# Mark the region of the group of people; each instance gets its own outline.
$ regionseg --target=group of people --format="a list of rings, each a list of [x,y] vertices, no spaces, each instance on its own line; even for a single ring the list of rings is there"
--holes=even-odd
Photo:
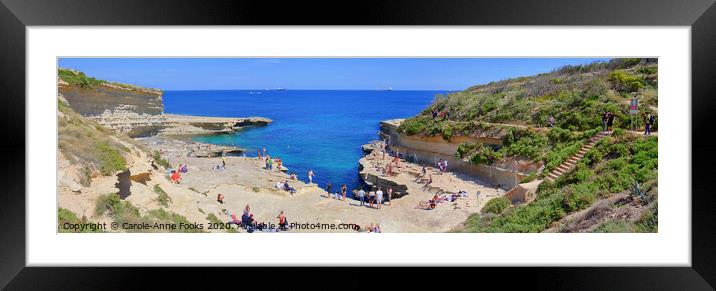
[[[651,131],[652,127],[655,122],[655,117],[650,113],[645,113],[647,114],[643,114],[643,118],[645,125],[645,130],[644,135],[651,135]]]
[[[186,164],[179,164],[179,166],[175,169],[168,169],[168,174],[170,178],[170,181],[175,184],[179,184],[181,181],[181,174],[186,173],[188,172],[188,168]]]
[[[240,220],[236,218],[236,213],[232,212],[230,216],[231,216],[231,220],[227,221],[229,225],[233,224],[245,229],[250,233],[256,231],[254,230],[264,231],[266,227],[266,224],[260,223],[254,218],[254,214],[250,211],[250,206],[247,204],[244,209]],[[278,228],[275,230],[288,230],[288,221],[283,210],[281,210],[279,214],[276,218],[278,219]]]
[[[326,186],[326,189],[328,193],[329,197],[333,198],[334,199],[345,201],[347,193],[347,186],[348,185],[344,184],[340,187],[340,192],[337,192],[333,193],[332,190],[332,185],[329,181]]]
[[[277,189],[284,190],[288,192],[292,195],[296,193],[296,189],[295,188],[290,186],[287,180],[283,182],[280,181],[276,182],[275,188]]]
[[[383,188],[375,187],[367,193],[361,188],[357,193],[358,197],[360,201],[360,205],[363,206],[367,205],[372,208],[382,209],[381,208],[384,202],[388,202],[388,207],[392,204],[391,200],[392,200],[393,189],[391,187],[387,187],[385,192],[382,191]],[[387,200],[384,200],[384,196],[387,196]]]
[[[225,170],[226,166],[227,165],[225,156],[221,156],[221,164],[216,165],[213,169],[218,171],[222,171]]]
[[[398,174],[394,171],[392,170],[395,168],[399,168],[400,166],[400,158],[397,156],[395,156],[392,160],[392,161],[387,164],[386,165],[382,172],[386,175],[389,176],[393,176]]]
[[[610,132],[612,131],[612,127],[615,116],[611,111],[605,110],[604,109],[604,113],[602,115],[602,119],[603,131],[606,132]]]
[[[371,233],[382,233],[382,231],[379,225],[380,224],[374,223],[376,224],[372,223],[371,224],[365,227],[366,231],[366,232]]]
[[[446,193],[439,189],[432,198],[426,201],[421,201],[416,208],[421,209],[427,210],[431,210],[435,209],[438,203],[449,202],[454,202],[460,198],[465,198],[469,197],[468,191],[461,190],[456,193]],[[479,190],[478,193],[479,196]]]
[[[432,117],[433,119],[437,119],[438,117],[443,120],[448,119],[450,118],[450,114],[449,110],[440,111],[436,109],[433,109],[432,112]]]

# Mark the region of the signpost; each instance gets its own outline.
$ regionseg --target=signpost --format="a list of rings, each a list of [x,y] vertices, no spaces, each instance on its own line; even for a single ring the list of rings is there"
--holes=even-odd
[[[636,130],[636,123],[638,122],[638,118],[636,118],[638,113],[638,99],[635,97],[633,97],[630,103],[629,111],[632,116],[632,130]]]

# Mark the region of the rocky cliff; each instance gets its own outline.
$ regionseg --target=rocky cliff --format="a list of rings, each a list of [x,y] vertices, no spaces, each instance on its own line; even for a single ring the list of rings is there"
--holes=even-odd
[[[259,126],[266,125],[273,121],[261,117],[235,118],[206,117],[164,114],[163,94],[161,90],[99,80],[87,76],[83,73],[75,70],[65,69],[59,69],[58,86],[59,100],[69,105],[73,111],[104,126],[133,137],[145,137],[161,133],[172,134],[203,134],[231,132],[247,126]]]
[[[105,113],[107,110],[111,112],[117,109],[128,110],[137,114],[160,115],[164,112],[162,99],[163,91],[156,89],[145,88],[124,84],[112,83],[101,81],[95,84],[86,85],[81,83],[63,80],[73,73],[80,75],[78,71],[65,70],[65,73],[61,74],[58,83],[58,88],[59,92],[72,108],[76,112],[84,116],[96,116]]]

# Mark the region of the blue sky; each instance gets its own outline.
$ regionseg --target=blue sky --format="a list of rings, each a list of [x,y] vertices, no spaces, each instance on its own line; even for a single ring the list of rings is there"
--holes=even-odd
[[[100,79],[166,90],[213,90],[285,88],[290,89],[362,89],[371,90],[391,87],[395,90],[456,90],[513,77],[526,76],[550,71],[565,65],[584,64],[603,59],[589,58],[60,58],[59,67],[81,70],[90,76]]]

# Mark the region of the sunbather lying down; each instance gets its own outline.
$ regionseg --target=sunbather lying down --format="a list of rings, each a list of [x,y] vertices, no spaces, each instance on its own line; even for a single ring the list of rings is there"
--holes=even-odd
[[[418,205],[417,204],[416,209],[430,210],[435,209],[436,206],[436,202],[432,200],[427,200],[429,201],[420,201]]]

